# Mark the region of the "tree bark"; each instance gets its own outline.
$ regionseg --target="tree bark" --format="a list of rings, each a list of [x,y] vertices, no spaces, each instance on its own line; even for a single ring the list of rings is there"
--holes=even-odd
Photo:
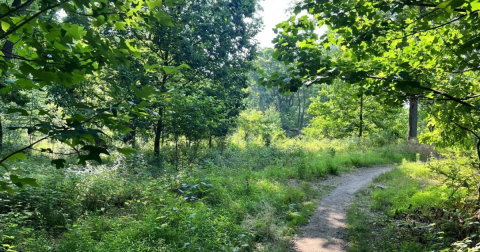
[[[7,40],[1,50],[3,52],[5,61],[9,61],[11,60],[13,55],[13,51],[14,43],[8,40]],[[20,14],[23,14],[27,9],[34,1],[35,0],[30,0],[24,3],[25,4],[21,7],[21,0],[14,0],[11,6],[15,9],[21,8],[19,10],[18,10]],[[1,27],[0,30],[2,30]],[[5,32],[7,31],[2,31]]]
[[[3,128],[1,116],[0,114],[0,153],[2,153],[3,149]]]
[[[362,91],[360,98],[360,120],[359,133],[358,137],[361,138],[362,138],[363,134],[363,113],[364,97],[363,93]]]
[[[414,96],[412,96],[409,100],[409,116],[408,139],[417,139],[418,117],[418,97]]]
[[[301,103],[300,90],[297,91],[298,97],[297,95],[298,99],[298,115],[297,122],[297,126],[300,130],[302,128],[301,125],[301,115],[302,117],[301,108],[302,110]]]
[[[477,155],[479,162],[480,160],[480,138],[477,137]],[[477,195],[477,204],[480,204],[480,180],[477,187],[478,194]],[[480,168],[480,163],[479,165],[479,170]]]
[[[260,86],[258,87],[259,93],[259,107],[260,111],[265,112],[266,110],[264,104],[265,103],[264,100],[264,91],[265,93],[264,88],[266,87]]]
[[[164,109],[160,108],[159,109],[159,113],[160,117],[157,123],[156,130],[155,130],[154,149],[154,157],[159,157],[160,153],[160,142],[161,134],[163,130],[163,120],[162,114],[163,116],[162,110]]]
[[[179,160],[178,149],[178,136],[176,133],[174,137],[175,143],[175,164],[177,172],[179,170],[178,167]]]
[[[4,55],[3,57],[6,62],[7,60],[7,62],[11,60],[13,51],[14,43],[8,40],[7,40],[3,46],[1,50]],[[0,117],[0,153],[2,153],[3,149],[3,128],[1,118],[1,114]],[[12,3],[12,7],[14,8],[18,8],[22,2],[17,0]],[[1,30],[4,32],[2,28],[0,26],[0,30]],[[2,88],[2,85],[0,85],[0,88]]]
[[[136,147],[136,127],[134,127],[132,133],[131,131],[132,137],[132,141],[131,139],[132,148],[135,149]]]
[[[300,129],[303,129],[305,118],[305,112],[307,108],[306,109],[307,93],[307,88],[303,88],[304,92],[303,90],[303,100],[302,115],[301,120]]]

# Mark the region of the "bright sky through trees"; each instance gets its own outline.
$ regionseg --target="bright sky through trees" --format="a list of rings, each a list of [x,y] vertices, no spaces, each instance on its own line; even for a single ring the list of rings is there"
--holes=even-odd
[[[273,47],[273,44],[271,42],[275,36],[275,34],[272,30],[276,25],[288,19],[289,15],[285,11],[288,7],[291,0],[266,0],[261,2],[261,6],[264,8],[263,12],[258,12],[263,18],[264,28],[256,37],[260,44],[260,47]]]

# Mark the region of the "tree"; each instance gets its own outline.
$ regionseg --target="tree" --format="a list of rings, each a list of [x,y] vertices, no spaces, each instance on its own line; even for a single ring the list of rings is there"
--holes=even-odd
[[[375,97],[371,95],[366,95],[364,90],[360,87],[356,86],[348,87],[337,81],[330,85],[323,85],[318,97],[314,99],[307,112],[315,116],[312,120],[312,122],[305,130],[309,136],[318,137],[341,138],[355,135],[360,138],[367,135],[382,133],[384,136],[391,135],[398,138],[406,133],[405,112],[402,107],[383,107],[382,101],[376,100],[380,97]]]
[[[279,113],[273,108],[275,107],[271,107],[264,113],[257,110],[248,110],[241,112],[240,116],[238,119],[238,131],[243,134],[244,141],[247,143],[252,139],[261,139],[261,140],[265,146],[269,146],[271,144],[272,138],[283,134],[281,129]]]
[[[229,1],[225,0],[212,2],[204,0],[190,2],[184,0],[166,12],[171,16],[172,28],[153,24],[152,34],[136,34],[138,41],[144,43],[155,56],[149,59],[148,64],[154,66],[162,65],[160,75],[156,75],[155,87],[163,92],[171,89],[189,96],[199,89],[199,93],[223,101],[225,118],[238,116],[243,106],[242,101],[245,97],[243,90],[247,84],[247,72],[256,53],[256,47],[252,40],[259,28],[258,23],[254,16],[257,5],[257,0],[239,1]],[[155,128],[154,147],[154,155],[159,156],[161,138],[166,129],[164,114],[166,105],[161,100],[153,103],[151,109],[157,111],[158,117]],[[171,78],[172,66],[190,66],[183,69],[181,78]],[[221,130],[211,135],[226,135],[226,130]],[[226,119],[222,121],[233,123],[233,120]],[[254,20],[249,23],[248,18]],[[200,85],[208,83],[205,87]]]
[[[79,0],[71,1],[61,0],[27,1],[15,0],[13,5],[9,6],[5,3],[0,4],[0,21],[2,30],[0,37],[2,44],[2,58],[0,58],[0,89],[2,96],[8,93],[38,90],[48,90],[57,86],[63,87],[67,90],[79,83],[85,82],[88,77],[97,75],[104,67],[116,67],[120,64],[129,65],[128,57],[137,55],[137,48],[129,44],[124,38],[118,37],[118,47],[112,48],[112,41],[101,36],[101,31],[109,31],[149,29],[148,22],[156,22],[169,26],[169,18],[164,9],[173,8],[173,1],[147,1],[125,0],[101,1]],[[33,125],[24,125],[14,130],[27,130],[30,135],[35,135],[36,139],[26,146],[0,158],[0,165],[6,168],[6,162],[25,158],[24,152],[40,142],[48,139],[57,140],[71,147],[78,157],[81,164],[89,160],[101,161],[100,155],[109,152],[97,142],[103,135],[100,125],[115,129],[123,129],[122,125],[111,118],[126,118],[118,114],[118,110],[126,105],[120,100],[110,102],[115,106],[102,106],[105,104],[94,104],[84,105],[77,102],[75,113],[59,118],[52,112],[38,108],[33,114],[21,107],[16,107],[8,104],[7,113],[18,113],[23,116],[32,116]],[[57,22],[56,13],[62,9],[69,15],[80,15],[89,17],[88,27],[66,22]],[[34,179],[20,178],[12,173],[9,182],[0,181],[0,188],[13,192],[12,183],[20,187],[25,184],[36,185]],[[65,159],[51,160],[58,167],[63,167]],[[128,153],[130,151],[119,149],[120,152]],[[49,149],[43,152],[54,152]]]
[[[317,84],[324,83],[331,83],[336,77],[348,83],[364,86],[375,94],[383,96],[387,104],[402,104],[411,97],[431,101],[431,121],[435,123],[435,128],[456,129],[442,135],[443,141],[453,144],[465,138],[469,133],[477,137],[477,151],[480,159],[480,129],[476,123],[474,115],[478,114],[480,101],[478,75],[480,60],[478,52],[480,41],[478,12],[480,7],[477,1],[464,0],[443,2],[401,1],[382,1],[378,2],[362,1],[320,1],[306,0],[298,3],[294,10],[295,15],[306,9],[310,16],[293,17],[277,26],[279,34],[276,43],[274,55],[280,60],[294,65],[288,75],[293,79],[286,82],[273,76],[262,81],[268,85],[276,85],[285,90],[298,88],[303,83]],[[319,53],[324,49],[336,48],[343,50],[340,58]],[[317,26],[327,25],[329,32],[320,38],[312,32]]]
[[[302,134],[301,129],[308,124],[311,118],[306,112],[307,109],[311,102],[311,99],[318,90],[318,88],[312,87],[306,87],[300,88],[297,92],[287,93],[281,92],[278,87],[272,87],[268,88],[264,86],[257,85],[257,82],[261,76],[258,72],[254,72],[251,75],[252,83],[249,88],[249,96],[247,99],[247,106],[251,109],[259,110],[265,113],[267,109],[274,106],[280,115],[282,123],[282,128],[296,134]],[[259,53],[254,65],[259,72],[269,75],[275,72],[283,73],[286,72],[289,66],[272,58],[273,49],[269,48],[265,48]]]

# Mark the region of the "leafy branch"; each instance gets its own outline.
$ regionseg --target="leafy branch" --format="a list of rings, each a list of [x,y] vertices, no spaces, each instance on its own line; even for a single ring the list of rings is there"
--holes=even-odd
[[[0,164],[1,164],[7,160],[11,157],[26,150],[31,148],[35,145],[40,142],[48,139],[52,137],[53,136],[47,136],[45,137],[40,139],[23,148],[13,152],[9,154],[0,160]]]
[[[434,4],[424,3],[419,3],[407,2],[402,3],[409,6],[427,7],[432,7],[436,9],[434,10],[440,10],[444,8],[439,8],[438,5]],[[457,8],[452,9],[457,12],[467,12],[467,10],[465,9]]]
[[[4,14],[2,14],[0,15],[0,19],[5,18],[3,17],[9,16],[16,12],[21,11],[22,9],[27,7],[35,1],[36,0],[28,0],[30,1],[26,1],[25,3],[14,9],[10,10]]]
[[[65,3],[67,1],[64,1],[59,3],[48,7],[42,10],[41,10],[24,21],[21,24],[17,25],[16,25],[12,28],[8,29],[4,34],[0,35],[0,40],[2,40],[8,37],[8,36],[16,31],[28,23],[42,14],[47,11],[58,7]]]

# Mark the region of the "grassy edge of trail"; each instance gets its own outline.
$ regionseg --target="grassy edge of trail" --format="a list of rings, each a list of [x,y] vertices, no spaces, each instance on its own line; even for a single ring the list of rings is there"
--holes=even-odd
[[[307,223],[320,197],[332,189],[326,186],[314,187],[311,182],[326,177],[330,174],[337,174],[361,167],[367,167],[394,163],[406,156],[413,158],[415,154],[396,151],[391,147],[364,150],[334,151],[330,149],[314,152],[301,149],[279,149],[263,147],[252,148],[227,150],[221,155],[212,155],[212,159],[205,158],[202,164],[179,172],[175,171],[155,177],[145,171],[154,169],[141,160],[120,160],[100,167],[91,167],[86,171],[72,169],[60,170],[41,164],[41,160],[18,167],[18,171],[39,178],[40,188],[28,188],[13,195],[2,195],[0,229],[0,244],[11,251],[290,251],[289,242],[299,226]],[[34,171],[34,166],[41,167],[41,174]]]
[[[394,251],[410,252],[435,251],[478,251],[480,228],[479,218],[475,201],[477,181],[471,176],[477,172],[471,165],[471,159],[464,157],[456,157],[433,161],[426,163],[412,163],[404,162],[391,171],[377,177],[369,187],[358,192],[356,200],[348,210],[347,217],[347,224],[350,248],[349,252]]]

